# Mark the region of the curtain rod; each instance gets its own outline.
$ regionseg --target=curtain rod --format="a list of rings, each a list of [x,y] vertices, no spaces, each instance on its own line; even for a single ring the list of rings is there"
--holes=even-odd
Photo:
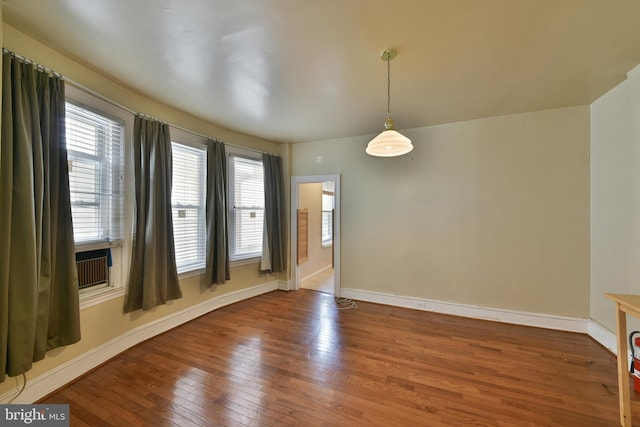
[[[75,81],[74,81],[51,69],[36,63],[35,62],[8,49],[3,47],[3,53],[7,53],[28,64],[32,64],[38,68],[54,75],[59,78],[60,78],[79,89],[108,103],[118,108],[135,115],[139,115],[143,117],[148,118],[165,123],[172,127],[191,134],[197,136],[221,142],[228,146],[242,149],[262,154],[269,154],[279,156],[279,154],[242,146],[225,142],[225,141],[203,134],[194,131],[153,117],[143,113],[137,112],[123,105],[118,103],[99,93]]]
[[[58,78],[63,78],[62,74],[57,72],[54,70],[37,63],[32,60],[28,58],[18,54],[4,47],[2,49],[3,54],[6,53],[17,59],[22,62],[28,64],[35,66],[37,69],[53,75]]]
[[[210,139],[221,142],[228,146],[242,149],[262,154],[269,154],[279,156],[279,154],[234,144],[226,142],[217,138],[206,135],[160,119],[148,115],[144,113],[137,112],[125,106],[118,103],[103,95],[98,93],[93,90],[66,77],[62,76],[63,80],[64,80],[73,86],[114,106],[130,113],[134,115],[138,115],[165,123],[174,128],[206,139]]]
[[[243,146],[226,142],[217,138],[214,138],[204,134],[199,133],[183,127],[173,124],[169,123],[170,126],[174,128],[191,134],[197,136],[221,142],[227,146],[233,147],[262,154],[268,154],[272,155],[281,156],[279,154],[248,147]]]

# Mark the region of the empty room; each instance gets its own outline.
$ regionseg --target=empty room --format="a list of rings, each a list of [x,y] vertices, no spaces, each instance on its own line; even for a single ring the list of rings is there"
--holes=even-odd
[[[4,0],[0,11],[2,55],[0,175],[0,401],[0,422],[36,424],[41,413],[68,425],[203,426],[231,425],[448,426],[597,426],[640,425],[640,380],[628,371],[635,356],[640,364],[640,51],[640,3],[635,0],[356,0],[298,1]]]

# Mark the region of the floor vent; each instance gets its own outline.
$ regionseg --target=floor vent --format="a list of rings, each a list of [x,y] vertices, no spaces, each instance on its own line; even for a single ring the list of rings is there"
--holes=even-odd
[[[110,249],[95,250],[76,253],[76,264],[80,289],[84,289],[95,286],[109,283],[109,268],[111,265]]]

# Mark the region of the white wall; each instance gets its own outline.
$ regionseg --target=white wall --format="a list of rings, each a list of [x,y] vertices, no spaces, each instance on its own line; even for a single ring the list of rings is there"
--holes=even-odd
[[[640,67],[636,67],[628,76],[627,80],[591,104],[591,150],[590,173],[591,198],[590,277],[590,310],[592,319],[612,331],[616,329],[614,303],[603,296],[607,293],[640,294]]]
[[[469,121],[401,131],[413,140],[415,148],[411,154],[396,158],[373,158],[364,153],[370,135],[292,145],[292,175],[342,174],[341,284],[343,289],[353,289],[480,306],[581,318],[589,317],[589,106],[567,108]]]

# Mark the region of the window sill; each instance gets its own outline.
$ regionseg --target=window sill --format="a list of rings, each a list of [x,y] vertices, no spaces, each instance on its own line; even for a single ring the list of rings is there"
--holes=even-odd
[[[178,279],[180,280],[196,276],[199,276],[205,274],[205,269],[203,268],[197,268],[197,269],[180,272],[178,274]]]
[[[91,291],[85,293],[80,295],[80,310],[112,300],[124,295],[127,291],[122,287],[114,288],[109,286],[104,288]]]
[[[260,261],[260,257],[255,257],[251,258],[247,258],[235,260],[231,260],[230,263],[230,267],[237,266],[259,263]]]
[[[81,252],[95,250],[99,249],[114,248],[123,247],[123,240],[114,240],[112,241],[100,241],[80,243],[75,244],[75,252]]]

